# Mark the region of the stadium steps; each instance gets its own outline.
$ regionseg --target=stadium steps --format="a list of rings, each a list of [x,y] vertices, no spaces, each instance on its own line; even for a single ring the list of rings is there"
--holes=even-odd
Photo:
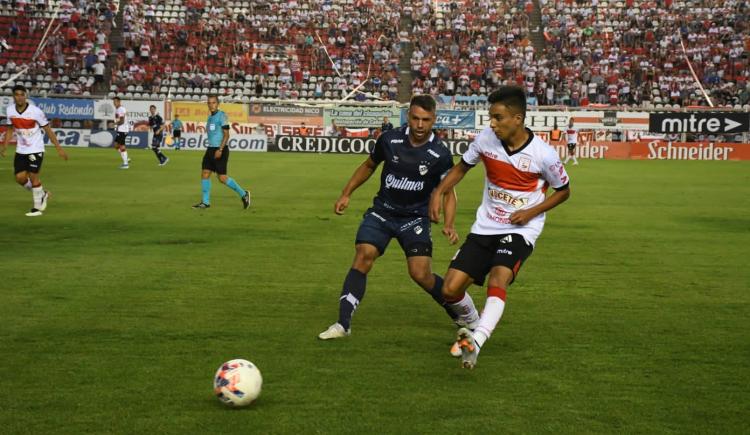
[[[408,41],[402,48],[402,49],[399,61],[399,77],[398,94],[397,101],[404,103],[410,100],[412,93],[412,88],[411,84],[412,80],[410,60],[413,52],[413,43]],[[409,15],[402,15],[399,32],[401,30],[405,30],[410,33],[413,26],[413,21]]]
[[[115,17],[111,33],[109,37],[111,54],[110,52],[110,59],[114,58],[114,56],[124,52],[123,31],[122,31],[124,20],[123,16],[124,4],[121,4]],[[112,69],[113,61],[108,61],[105,69],[104,80],[101,90],[97,90],[97,93],[101,92],[107,95],[107,90],[110,89],[112,81]]]
[[[529,18],[529,37],[534,47],[537,58],[543,55],[545,51],[546,43],[543,33],[544,29],[542,27],[540,1],[538,0],[532,0],[534,7]]]

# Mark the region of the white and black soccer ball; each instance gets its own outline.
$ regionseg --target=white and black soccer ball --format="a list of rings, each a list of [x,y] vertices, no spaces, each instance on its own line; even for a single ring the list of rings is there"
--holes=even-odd
[[[214,378],[214,392],[219,399],[228,406],[237,407],[242,407],[250,405],[257,399],[261,392],[262,382],[262,377],[260,371],[252,362],[242,359],[235,359],[224,363],[218,369]]]

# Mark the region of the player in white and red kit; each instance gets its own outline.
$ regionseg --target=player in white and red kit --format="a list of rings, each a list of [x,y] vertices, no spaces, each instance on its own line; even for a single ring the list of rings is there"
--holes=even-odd
[[[481,161],[485,167],[486,174],[483,198],[470,234],[453,259],[444,280],[443,296],[447,304],[458,317],[457,322],[468,326],[459,329],[457,338],[462,356],[462,363],[465,368],[474,368],[480,350],[495,328],[501,317],[505,306],[506,290],[515,278],[522,264],[531,253],[535,243],[543,228],[546,212],[568,199],[570,193],[568,176],[555,150],[525,127],[526,99],[523,89],[515,86],[504,86],[489,95],[490,127],[483,130],[472,143],[460,162],[448,174],[433,192],[430,204],[430,218],[436,222],[440,216],[440,199],[443,192],[453,189],[471,168]],[[480,317],[470,296],[466,291],[471,284],[483,285],[487,273],[489,275],[486,304]],[[556,190],[550,196],[545,195],[549,186]]]
[[[566,130],[567,146],[568,152],[565,161],[562,163],[567,164],[570,159],[572,158],[574,162],[573,165],[578,165],[578,162],[575,153],[577,142],[578,130],[574,128],[574,120],[570,119],[568,128]]]
[[[12,134],[15,130],[17,143],[14,164],[16,182],[33,193],[33,206],[26,216],[40,216],[46,208],[49,194],[43,187],[39,175],[42,166],[45,149],[42,130],[44,130],[56,148],[58,153],[65,161],[69,158],[60,145],[43,111],[36,106],[28,103],[26,88],[20,84],[13,87],[14,104],[8,105],[6,114],[8,126],[0,152],[3,158]]]
[[[128,169],[130,160],[127,153],[126,144],[126,137],[130,130],[130,125],[127,119],[127,111],[121,103],[121,99],[118,97],[114,97],[113,102],[115,109],[115,128],[117,134],[115,140],[115,147],[121,155],[122,163],[119,168],[122,169]]]

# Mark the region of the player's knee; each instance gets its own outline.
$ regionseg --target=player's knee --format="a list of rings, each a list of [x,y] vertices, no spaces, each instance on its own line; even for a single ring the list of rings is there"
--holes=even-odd
[[[363,273],[363,274],[367,274],[371,270],[374,263],[374,259],[362,258],[355,258],[355,260],[353,263],[352,268],[357,270]]]
[[[223,184],[226,184],[228,180],[228,176],[226,175],[219,175],[218,177],[219,181]]]
[[[28,180],[28,177],[25,172],[24,173],[20,173],[16,174],[15,175],[16,182],[20,185],[25,185]]]
[[[464,286],[460,285],[460,282],[449,278],[452,278],[448,274],[445,278],[442,289],[442,293],[443,297],[446,302],[457,302],[461,300],[464,296],[465,290]]]
[[[434,278],[431,272],[428,268],[420,267],[409,267],[409,274],[413,281],[423,287],[430,287],[430,281]]]
[[[353,264],[353,268],[358,270],[363,273],[368,273],[371,269],[377,257],[377,252],[376,250],[359,247],[358,246]]]
[[[446,281],[442,288],[442,293],[443,297],[446,302],[457,302],[461,300],[464,296],[464,292],[461,288],[457,287],[450,286]]]

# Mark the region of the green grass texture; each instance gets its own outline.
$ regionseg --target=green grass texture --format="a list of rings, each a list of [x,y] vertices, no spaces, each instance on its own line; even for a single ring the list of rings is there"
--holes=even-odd
[[[245,211],[237,195],[214,178],[210,210],[193,210],[189,206],[200,201],[200,152],[168,151],[171,163],[160,168],[151,150],[131,150],[131,169],[119,171],[120,157],[113,149],[69,149],[70,161],[62,161],[52,149],[46,154],[41,179],[53,195],[43,217],[26,218],[32,195],[13,182],[12,154],[0,160],[0,433],[6,434],[248,434],[651,433],[746,433],[750,404],[750,162],[584,160],[569,168],[572,198],[549,214],[534,252],[509,290],[505,316],[481,352],[476,370],[466,371],[448,352],[456,330],[441,308],[409,278],[404,257],[395,240],[368,276],[367,293],[354,316],[351,337],[324,343],[316,335],[336,320],[340,288],[353,258],[355,232],[379,185],[379,171],[355,193],[344,216],[335,216],[333,206],[347,180],[366,156],[235,152],[230,157],[229,174],[253,194],[253,206]],[[264,376],[263,393],[253,406],[233,411],[213,397],[212,378],[221,362],[240,357],[255,362]],[[480,164],[459,185],[456,227],[462,239],[469,231],[482,195],[484,171]],[[434,271],[443,275],[455,250],[434,225]],[[485,289],[475,286],[470,290],[479,307],[483,306]]]

